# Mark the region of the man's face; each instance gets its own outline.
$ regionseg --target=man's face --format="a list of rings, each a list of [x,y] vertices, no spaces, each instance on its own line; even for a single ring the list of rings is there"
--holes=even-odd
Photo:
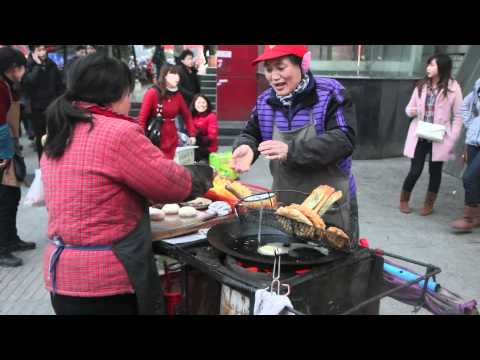
[[[193,57],[191,55],[187,55],[183,60],[181,60],[183,64],[189,68],[192,68],[194,64]]]
[[[35,48],[34,53],[37,57],[43,61],[46,60],[47,56],[47,50],[45,46],[43,45],[42,45]]]
[[[85,49],[80,49],[76,51],[76,55],[79,57],[85,57],[87,54]]]

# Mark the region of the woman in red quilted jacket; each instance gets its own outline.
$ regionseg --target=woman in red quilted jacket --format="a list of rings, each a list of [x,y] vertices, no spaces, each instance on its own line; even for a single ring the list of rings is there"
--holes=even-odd
[[[192,121],[192,117],[187,105],[182,95],[178,90],[179,76],[179,70],[177,66],[167,64],[162,66],[157,83],[145,93],[138,118],[138,122],[145,132],[149,118],[156,116],[158,111],[162,116],[164,121],[161,127],[160,144],[160,148],[168,159],[174,158],[178,141],[177,128],[175,124],[175,119],[177,115],[182,115],[184,123],[189,136],[191,145],[195,145],[195,129]]]
[[[129,117],[130,97],[134,81],[128,66],[119,60],[95,53],[75,62],[70,71],[67,91],[50,106],[47,112],[48,134],[41,162],[42,177],[48,214],[48,245],[45,250],[43,266],[45,286],[51,293],[51,301],[56,314],[154,314],[162,311],[162,292],[152,252],[150,221],[148,214],[148,201],[159,203],[181,202],[204,194],[211,187],[212,173],[198,167],[184,167],[167,158],[144,134],[135,119]]]
[[[193,121],[196,131],[196,142],[199,147],[195,150],[195,161],[204,161],[208,162],[209,154],[218,150],[218,126],[216,113],[212,112],[212,107],[210,101],[203,94],[196,94],[192,100],[191,107],[191,112],[193,116]]]

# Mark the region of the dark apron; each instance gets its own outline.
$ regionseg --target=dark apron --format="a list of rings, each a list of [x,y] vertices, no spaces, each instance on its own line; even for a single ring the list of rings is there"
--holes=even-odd
[[[51,256],[50,265],[50,273],[55,294],[56,266],[61,253],[65,249],[70,249],[90,251],[95,250],[112,250],[125,268],[128,276],[133,286],[137,300],[139,315],[148,315],[165,314],[165,305],[160,280],[153,256],[151,235],[150,218],[147,209],[144,215],[133,231],[110,246],[85,246],[65,245],[61,239],[57,238],[50,242],[58,247]]]
[[[336,226],[344,230],[352,237],[352,230],[350,214],[350,194],[349,177],[340,169],[336,165],[320,166],[314,170],[300,170],[287,168],[284,161],[275,160],[271,160],[269,165],[273,180],[272,190],[277,191],[278,201],[287,204],[294,203],[301,204],[306,198],[311,191],[320,185],[329,185],[337,190],[341,190],[343,194],[342,198],[338,201],[338,205],[333,206],[327,213],[322,216],[327,225],[331,225]],[[286,143],[295,139],[297,141],[302,140],[307,141],[317,136],[312,108],[310,111],[310,123],[301,128],[289,131],[280,131],[277,127],[275,121],[275,113],[274,119],[272,139]]]

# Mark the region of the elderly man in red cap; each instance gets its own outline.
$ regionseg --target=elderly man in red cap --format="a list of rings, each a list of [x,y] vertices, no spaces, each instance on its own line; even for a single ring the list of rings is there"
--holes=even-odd
[[[356,244],[358,240],[358,210],[355,181],[351,171],[351,164],[355,143],[355,134],[352,126],[355,122],[355,113],[350,97],[344,87],[337,80],[315,76],[309,71],[310,53],[305,45],[266,45],[263,54],[253,61],[254,65],[262,61],[265,69],[265,76],[271,86],[258,97],[249,121],[235,142],[231,165],[233,169],[241,173],[248,171],[260,154],[270,161],[270,169],[273,179],[272,190],[277,191],[280,202],[300,204],[313,189],[324,183],[342,191],[343,196],[336,211],[325,214],[325,220],[347,231]]]

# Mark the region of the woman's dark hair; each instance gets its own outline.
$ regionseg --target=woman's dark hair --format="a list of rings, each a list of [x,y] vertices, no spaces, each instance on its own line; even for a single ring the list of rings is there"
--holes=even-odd
[[[36,48],[44,46],[45,47],[47,46],[45,45],[28,45],[28,47],[31,52],[35,51]]]
[[[167,89],[165,77],[166,77],[168,73],[177,74],[180,76],[180,69],[178,65],[165,64],[161,67],[158,78],[156,81],[156,84],[160,90],[161,96],[163,98],[167,96]]]
[[[296,65],[300,67],[301,67],[302,62],[302,58],[299,57],[295,55],[289,55],[288,57],[291,62]]]
[[[2,75],[8,70],[14,67],[18,67],[25,66],[27,62],[25,56],[17,49],[9,47],[2,47],[0,50],[0,75]]]
[[[52,158],[58,158],[62,156],[70,141],[75,125],[79,122],[91,123],[91,130],[93,126],[91,114],[86,110],[79,109],[72,104],[75,100],[105,106],[120,100],[128,92],[132,92],[134,87],[134,77],[126,64],[118,59],[109,57],[103,54],[96,53],[75,61],[69,72],[66,92],[54,101],[48,108],[46,113],[47,123],[47,139],[45,147],[46,154]]]
[[[448,84],[452,77],[452,67],[453,67],[451,58],[445,54],[437,54],[432,56],[427,60],[426,64],[427,66],[434,60],[436,61],[438,72],[439,79],[438,83],[438,87],[439,93],[443,91],[443,96],[447,98],[447,92],[452,90],[448,89]],[[431,83],[431,79],[427,75],[417,83],[417,88],[420,98],[423,86]]]
[[[194,57],[194,56],[193,52],[189,49],[186,49],[182,51],[178,58],[179,58],[180,61],[185,59],[186,57],[190,55],[190,56]]]
[[[207,97],[205,95],[201,94],[195,94],[193,98],[190,105],[190,109],[192,116],[196,116],[199,114],[195,107],[195,102],[196,102],[198,98],[204,98],[207,104],[207,108],[205,112],[204,113],[208,114],[212,112],[212,107],[211,103]]]

